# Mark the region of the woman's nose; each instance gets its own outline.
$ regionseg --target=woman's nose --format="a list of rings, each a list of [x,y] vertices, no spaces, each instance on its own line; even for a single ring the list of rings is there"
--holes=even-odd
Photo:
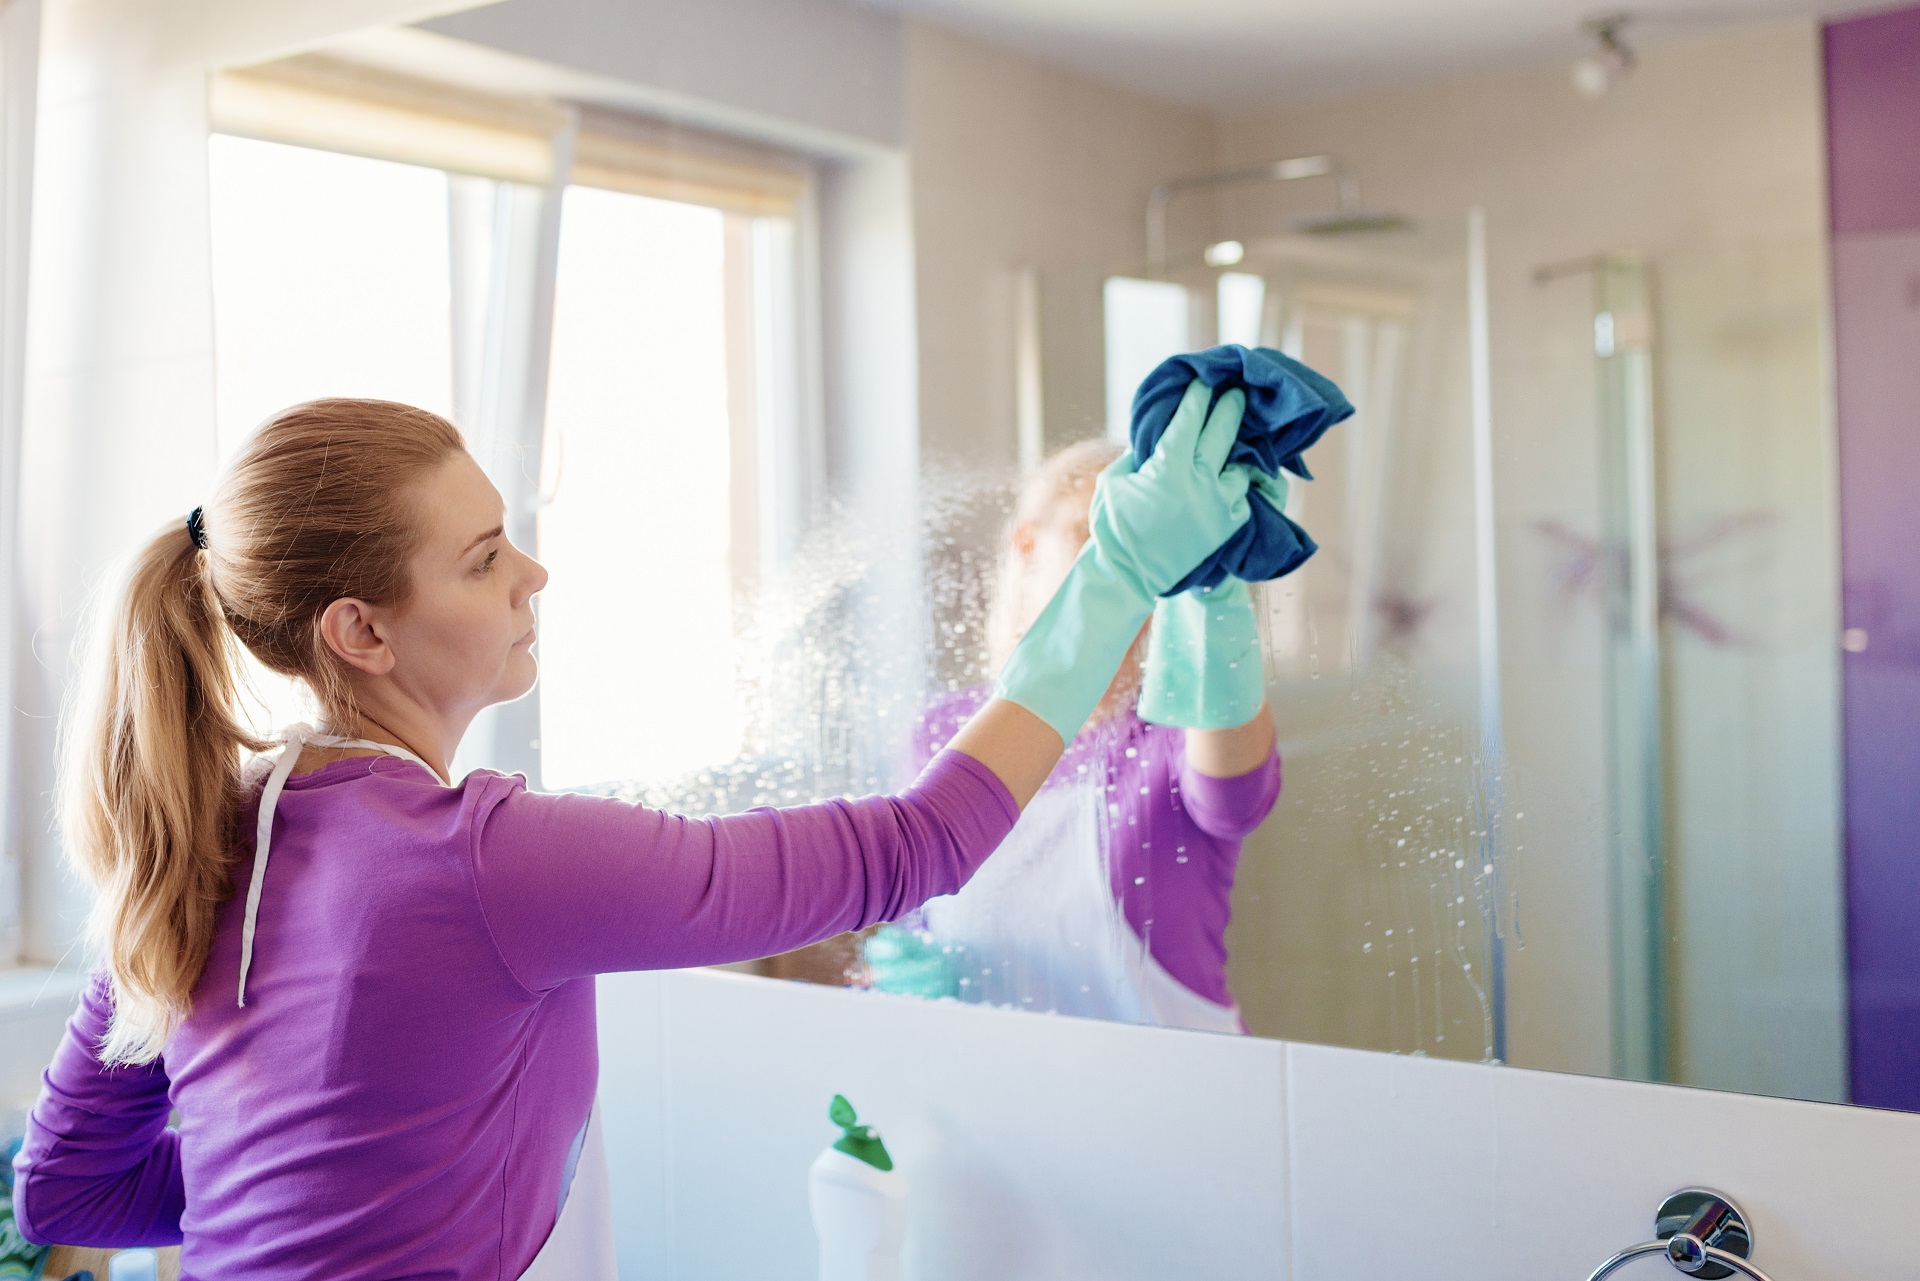
[[[520,553],[525,565],[522,584],[523,589],[522,600],[526,599],[544,589],[548,582],[549,574],[544,565],[530,556]]]

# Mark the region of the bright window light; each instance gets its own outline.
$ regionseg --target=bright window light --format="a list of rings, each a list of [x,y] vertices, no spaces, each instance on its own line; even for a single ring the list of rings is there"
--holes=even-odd
[[[1265,298],[1265,281],[1261,276],[1245,273],[1225,272],[1217,280],[1217,336],[1219,342],[1254,346],[1259,345]]]
[[[264,417],[292,403],[326,395],[398,399],[449,416],[453,409],[447,175],[438,170],[216,134],[210,141],[212,259],[214,278],[218,432],[224,459]]]
[[[216,134],[210,140],[210,203],[216,358],[216,422],[221,459],[227,459],[262,419],[291,404],[328,395],[399,400],[451,416],[452,378],[447,175],[437,170]],[[249,677],[264,706],[252,710],[257,729],[266,734],[318,715],[297,685],[248,660]]]
[[[540,553],[552,576],[541,603],[541,756],[544,786],[562,788],[615,779],[664,779],[734,758],[742,748],[745,718],[736,675],[729,541],[729,452],[724,215],[715,209],[575,186],[564,197],[547,412],[547,499],[539,523]]]

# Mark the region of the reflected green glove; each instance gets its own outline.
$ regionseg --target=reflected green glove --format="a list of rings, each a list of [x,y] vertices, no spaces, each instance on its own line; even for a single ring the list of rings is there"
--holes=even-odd
[[[1190,386],[1153,455],[1136,472],[1130,451],[1101,473],[1089,516],[1090,537],[1057,592],[1017,645],[999,676],[997,694],[1036,713],[1069,743],[1101,699],[1143,624],[1152,616],[1155,600],[1219,547],[1249,517],[1247,469],[1224,465],[1238,431],[1246,397],[1237,388],[1226,392],[1208,412],[1211,389],[1197,378]]]
[[[949,954],[929,933],[893,924],[883,924],[865,941],[863,953],[873,990],[931,999],[956,996],[958,992],[957,976]]]
[[[1247,583],[1231,577],[1210,589],[1196,589],[1157,601],[1138,705],[1139,717],[1151,723],[1203,730],[1235,728],[1252,720],[1265,701],[1265,671],[1255,612]],[[1286,508],[1286,480],[1255,471],[1251,483],[1279,510]]]
[[[1265,699],[1264,664],[1253,605],[1247,584],[1231,576],[1211,589],[1197,589],[1161,599],[1156,606],[1138,706],[1139,717],[1151,723],[1203,730],[1235,728],[1255,718]]]

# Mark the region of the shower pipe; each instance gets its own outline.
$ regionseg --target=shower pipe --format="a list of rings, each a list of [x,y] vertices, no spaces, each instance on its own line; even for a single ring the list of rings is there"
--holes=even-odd
[[[1155,274],[1163,272],[1166,265],[1166,214],[1168,205],[1177,194],[1198,189],[1254,182],[1282,182],[1327,176],[1335,181],[1339,214],[1354,214],[1360,209],[1358,182],[1352,172],[1335,157],[1325,154],[1281,160],[1250,168],[1171,180],[1156,187],[1149,197],[1146,219],[1149,265]]]

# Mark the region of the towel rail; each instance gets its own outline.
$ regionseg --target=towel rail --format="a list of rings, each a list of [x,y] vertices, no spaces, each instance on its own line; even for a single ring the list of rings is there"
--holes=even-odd
[[[1754,1281],[1772,1280],[1747,1258],[1753,1253],[1753,1233],[1747,1217],[1731,1197],[1707,1188],[1685,1188],[1666,1197],[1656,1214],[1655,1240],[1635,1245],[1610,1257],[1588,1276],[1587,1281],[1600,1281],[1639,1257],[1663,1254],[1676,1270],[1705,1281],[1718,1281],[1738,1274]]]

